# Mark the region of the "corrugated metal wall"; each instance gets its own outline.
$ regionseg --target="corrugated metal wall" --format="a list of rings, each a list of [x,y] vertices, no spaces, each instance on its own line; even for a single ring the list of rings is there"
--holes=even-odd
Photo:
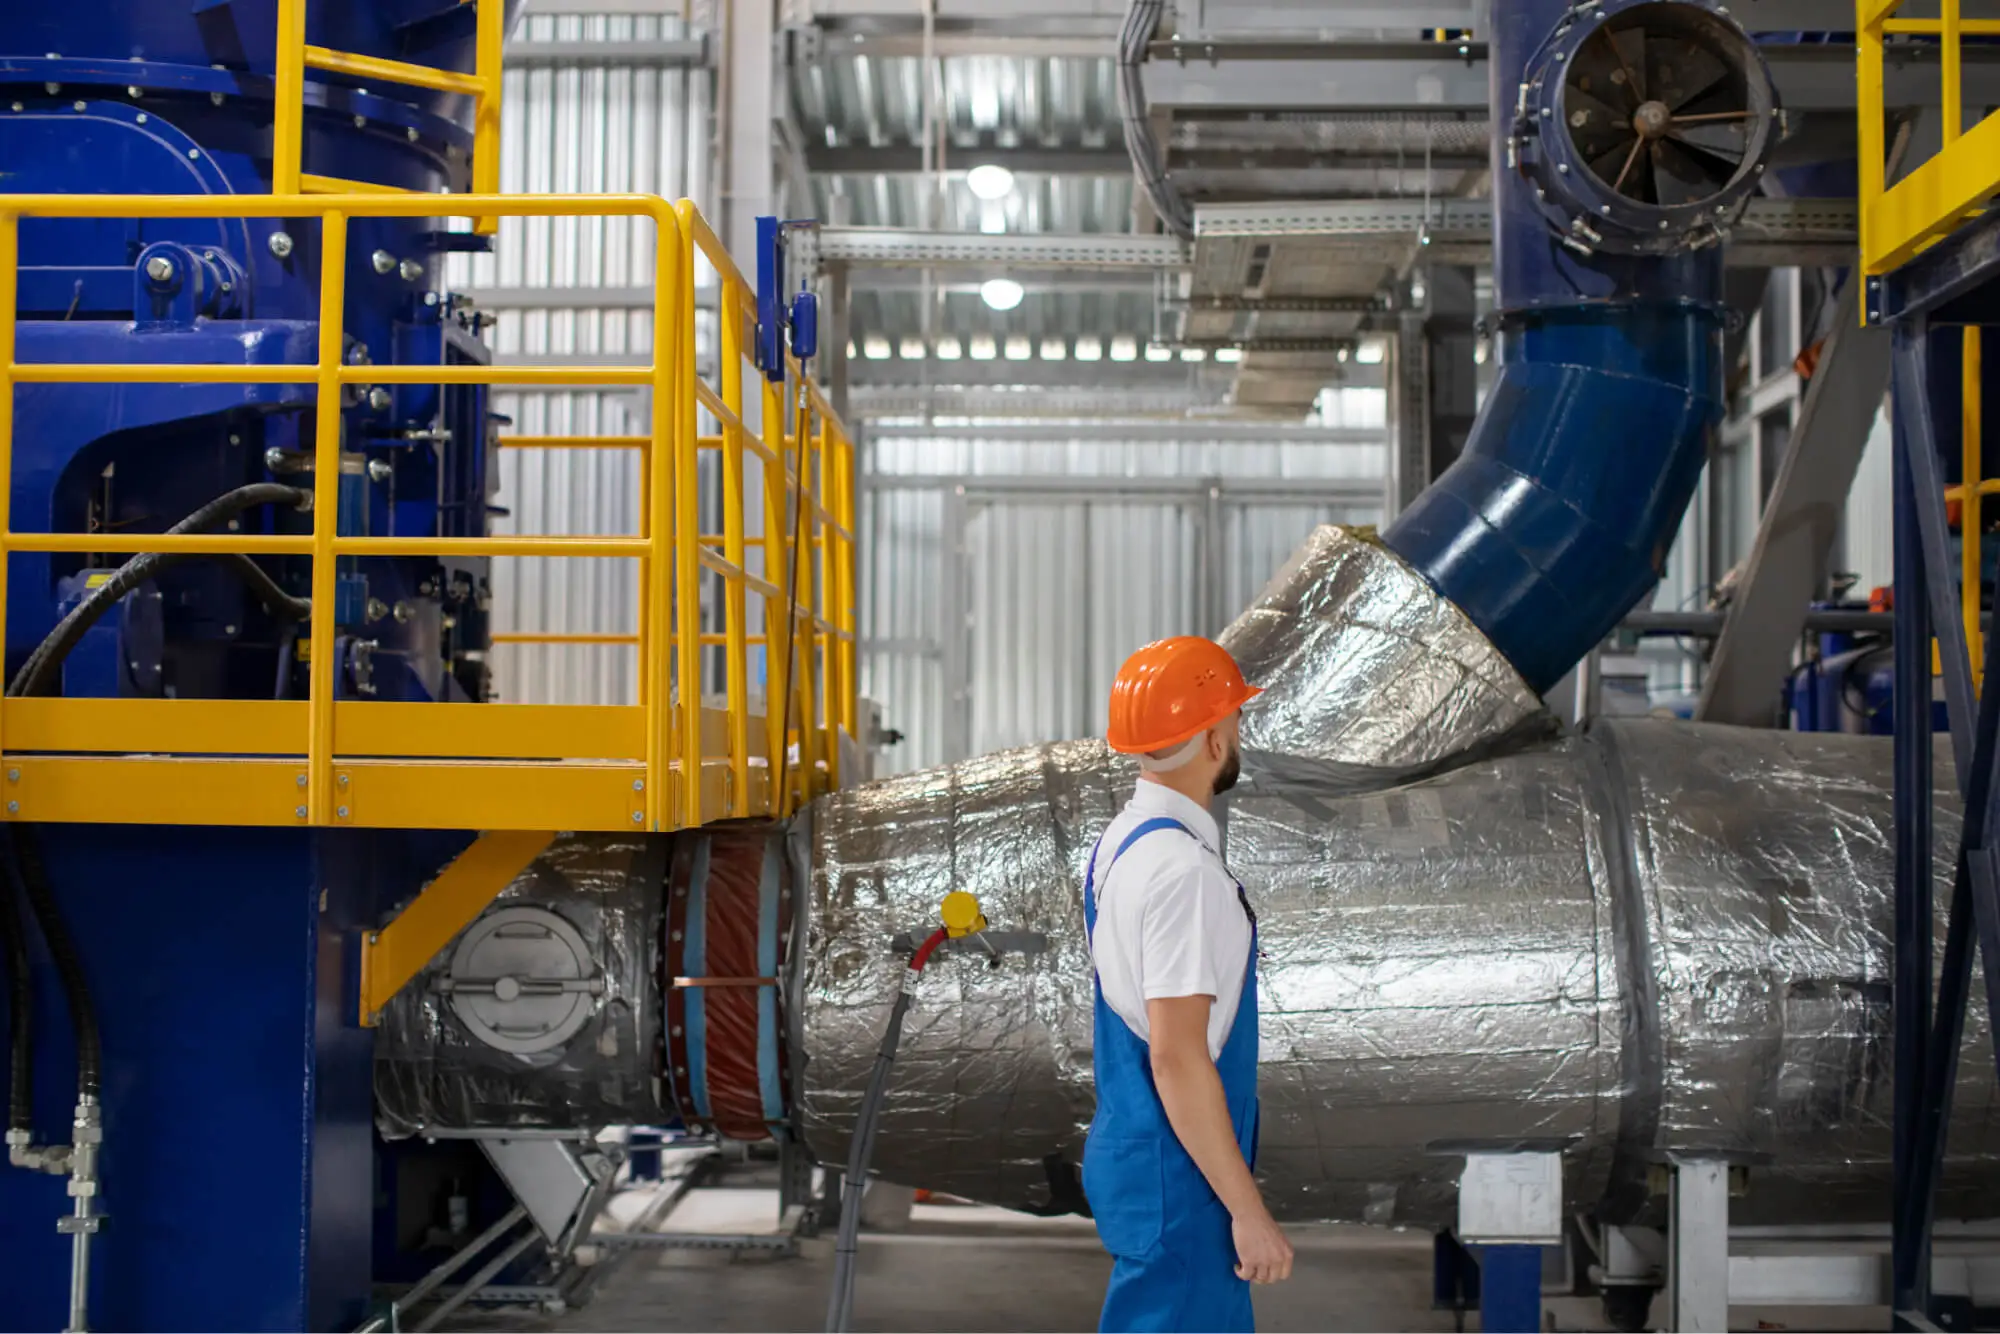
[[[878,762],[880,772],[901,772],[996,749],[1101,732],[1110,680],[1126,655],[1146,641],[1175,633],[1214,633],[1248,602],[1317,523],[1374,523],[1379,517],[1386,444],[966,440],[898,436],[873,442],[874,467],[861,498],[862,690],[883,705],[885,724],[905,734]]]
[[[643,192],[708,201],[710,161],[709,76],[705,71],[619,65],[614,50],[623,43],[684,37],[681,20],[651,16],[529,16],[516,35],[525,41],[605,44],[606,58],[506,72],[503,96],[503,192]],[[454,256],[446,273],[452,290],[493,293],[490,343],[500,361],[645,360],[651,354],[651,311],[633,298],[653,283],[655,241],[650,220],[620,218],[503,218],[492,255]],[[637,531],[637,461],[628,452],[507,450],[500,455],[497,532],[603,534]],[[637,569],[632,561],[538,558],[495,561],[495,632],[632,632],[636,629]],[[636,651],[628,646],[502,645],[494,649],[494,679],[499,697],[516,702],[635,703]],[[633,391],[497,393],[494,406],[519,434],[625,434],[646,430],[645,397]],[[589,289],[604,289],[605,300],[593,305]],[[546,306],[536,303],[539,288],[551,288]]]

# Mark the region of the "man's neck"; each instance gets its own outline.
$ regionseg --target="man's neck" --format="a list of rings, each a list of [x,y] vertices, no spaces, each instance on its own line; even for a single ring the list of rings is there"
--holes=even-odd
[[[1170,771],[1166,773],[1152,773],[1141,771],[1140,782],[1155,784],[1180,794],[1207,811],[1212,795],[1212,781],[1196,781],[1193,776]]]

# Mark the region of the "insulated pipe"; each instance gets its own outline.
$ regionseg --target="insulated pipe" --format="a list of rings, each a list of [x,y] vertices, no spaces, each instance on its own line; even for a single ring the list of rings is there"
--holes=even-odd
[[[1518,0],[1495,8],[1489,51],[1493,102],[1494,277],[1500,370],[1460,458],[1388,528],[1383,541],[1480,628],[1537,694],[1550,688],[1656,584],[1705,460],[1707,442],[1723,411],[1721,344],[1726,315],[1717,227],[1754,189],[1771,137],[1760,128],[1743,130],[1743,158],[1717,188],[1674,178],[1682,151],[1671,129],[1654,139],[1650,99],[1631,112],[1637,136],[1617,125],[1593,140],[1588,117],[1664,88],[1669,50],[1706,48],[1717,70],[1734,63],[1711,96],[1742,104],[1746,128],[1774,111],[1761,61],[1740,30],[1705,6],[1662,0],[1573,8],[1564,0]],[[1617,165],[1660,174],[1653,203],[1628,197],[1637,175]]]

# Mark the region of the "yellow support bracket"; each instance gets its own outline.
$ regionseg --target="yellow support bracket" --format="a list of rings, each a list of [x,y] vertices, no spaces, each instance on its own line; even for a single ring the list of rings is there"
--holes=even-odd
[[[361,954],[359,1020],[363,1026],[374,1027],[388,1001],[422,969],[555,839],[552,831],[485,832],[439,873],[400,914],[385,927],[364,937]]]

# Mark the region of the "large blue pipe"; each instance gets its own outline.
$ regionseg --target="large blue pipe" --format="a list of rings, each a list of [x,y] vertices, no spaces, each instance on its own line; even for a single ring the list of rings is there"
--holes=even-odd
[[[1506,140],[1527,65],[1570,8],[1565,0],[1511,0],[1495,7],[1491,40],[1496,315],[1500,369],[1460,458],[1394,522],[1383,540],[1481,628],[1536,692],[1550,688],[1654,587],[1701,473],[1711,433],[1723,414],[1721,345],[1725,318],[1720,245],[1663,257],[1577,252],[1564,246],[1537,205],[1535,180],[1510,163]]]

